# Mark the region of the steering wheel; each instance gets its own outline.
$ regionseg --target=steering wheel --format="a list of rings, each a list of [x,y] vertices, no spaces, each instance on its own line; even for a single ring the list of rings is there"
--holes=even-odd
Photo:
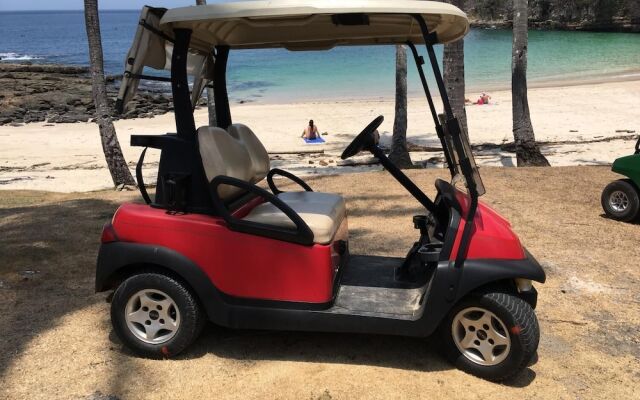
[[[380,115],[369,124],[364,129],[347,147],[342,154],[340,158],[344,160],[351,157],[364,150],[371,150],[376,144],[376,140],[374,133],[384,120],[384,116]]]

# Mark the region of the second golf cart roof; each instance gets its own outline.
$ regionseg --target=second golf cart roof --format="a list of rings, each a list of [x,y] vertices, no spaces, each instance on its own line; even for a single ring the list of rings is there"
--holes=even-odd
[[[225,45],[235,49],[284,48],[291,50],[304,50],[325,49],[343,45],[405,44],[408,40],[416,44],[424,42],[420,27],[411,15],[422,15],[431,33],[436,33],[437,43],[447,43],[463,37],[470,27],[465,13],[451,5],[439,2],[419,0],[273,0],[269,1],[238,1],[168,9],[160,21],[161,28],[169,34],[178,27],[192,30],[191,47],[207,52],[214,46]]]

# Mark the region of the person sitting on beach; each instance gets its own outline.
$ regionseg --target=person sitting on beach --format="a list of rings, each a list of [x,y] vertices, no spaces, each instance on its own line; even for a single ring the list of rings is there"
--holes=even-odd
[[[310,120],[308,126],[305,128],[301,137],[308,140],[312,140],[316,139],[319,135],[317,126],[315,125],[313,120]]]
[[[479,98],[476,103],[478,105],[485,105],[489,104],[489,101],[491,98],[492,97],[485,93],[482,93],[482,94]]]

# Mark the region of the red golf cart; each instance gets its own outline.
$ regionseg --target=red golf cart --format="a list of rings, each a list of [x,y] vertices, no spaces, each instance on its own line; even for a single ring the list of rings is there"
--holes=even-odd
[[[125,345],[140,355],[154,358],[171,357],[183,351],[197,338],[206,320],[228,328],[382,334],[427,337],[438,331],[450,360],[461,369],[491,380],[504,380],[524,369],[536,352],[540,332],[534,312],[538,295],[531,281],[545,282],[544,270],[524,248],[506,220],[478,200],[485,191],[466,135],[453,115],[434,51],[434,45],[459,40],[469,31],[465,14],[449,4],[419,0],[383,1],[340,1],[300,0],[292,1],[244,1],[171,9],[144,8],[136,39],[128,57],[118,107],[124,111],[140,80],[150,79],[171,81],[177,133],[131,136],[132,145],[161,150],[155,197],[151,200],[142,181],[143,152],[136,173],[145,204],[123,204],[103,230],[96,272],[96,291],[113,290],[111,316],[114,330]],[[424,207],[424,213],[407,219],[417,230],[417,240],[404,258],[349,254],[348,205],[338,194],[316,192],[302,179],[283,170],[271,169],[267,152],[249,126],[231,120],[226,80],[229,51],[274,48],[314,52],[340,45],[387,45],[404,44],[410,47],[453,181],[436,180],[437,196],[432,200],[391,162],[377,144],[374,133],[383,121],[382,115],[370,123],[342,153],[343,160],[364,151],[377,157],[388,172]],[[213,84],[218,125],[196,128],[192,109],[204,86]],[[424,46],[446,116],[440,124],[417,46]],[[171,69],[171,78],[143,75],[144,67]],[[293,180],[301,189],[284,193],[276,184],[283,178]],[[188,74],[195,76],[191,90]]]

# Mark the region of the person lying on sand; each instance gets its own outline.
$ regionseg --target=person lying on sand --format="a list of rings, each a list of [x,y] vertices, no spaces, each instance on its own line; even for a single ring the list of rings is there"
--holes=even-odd
[[[313,120],[310,120],[308,126],[305,128],[301,137],[305,139],[310,140],[316,139],[319,135],[318,129]]]

